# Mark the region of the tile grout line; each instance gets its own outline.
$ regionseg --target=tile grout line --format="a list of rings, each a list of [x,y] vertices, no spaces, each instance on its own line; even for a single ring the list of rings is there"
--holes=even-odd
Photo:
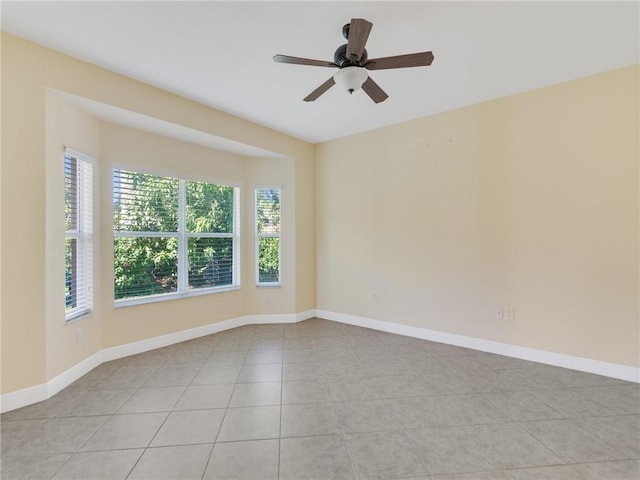
[[[224,424],[228,410],[229,410],[231,401],[236,388],[237,382],[240,372],[240,370],[236,377],[236,381],[230,395],[222,418],[219,426],[218,431],[212,445],[211,450],[201,477],[201,480],[203,480],[205,476],[211,462],[215,448],[217,442]],[[246,358],[246,352],[245,355]]]
[[[281,343],[282,347],[281,366],[281,380],[280,403],[280,416],[279,423],[278,446],[277,473],[277,479],[280,480],[281,466],[282,438],[283,409],[284,397],[284,364],[285,366],[284,357],[285,354],[284,349],[284,345],[285,327],[283,327]]]
[[[193,379],[187,386],[185,386],[184,390],[167,415],[155,433],[149,441],[146,447],[144,447],[142,453],[134,464],[125,478],[128,479],[133,472],[140,461],[145,454],[149,449],[154,440],[158,434],[165,424],[172,412],[175,407],[179,402],[186,392]],[[167,359],[159,366],[157,370],[158,370],[169,362],[169,359]],[[175,352],[171,357],[175,356],[179,352]],[[148,413],[157,413],[155,412],[145,412]],[[138,391],[143,387],[141,386]]]
[[[344,427],[338,416],[336,406],[337,402],[333,401],[334,408],[334,412],[336,416],[336,421],[337,421],[341,431],[341,435],[340,436],[343,447],[346,452],[349,463],[351,474],[353,479],[356,478],[354,461],[348,447],[345,435]],[[346,339],[350,344],[350,341],[347,335],[345,335]],[[334,399],[334,397],[330,389],[330,394]]]
[[[577,385],[567,377],[562,376],[563,383],[570,383],[574,385],[563,385],[553,386],[550,382],[559,380],[558,376],[550,376],[547,380],[540,378],[544,383],[535,385],[535,388],[523,390],[521,383],[522,377],[529,368],[505,368],[497,370],[518,370],[522,375],[518,374],[515,382],[512,386],[503,383],[503,387],[512,387],[507,390],[490,390],[486,391],[482,388],[474,387],[474,392],[444,393],[446,394],[427,395],[443,399],[449,397],[466,396],[470,397],[476,395],[480,398],[484,399],[495,407],[497,405],[488,398],[489,394],[493,394],[497,395],[509,392],[519,392],[525,394],[531,395],[532,392],[560,390],[580,392],[591,390],[598,394],[598,399],[593,401],[600,404],[609,396],[600,394],[597,389],[601,390],[606,387],[610,387],[617,388],[625,384],[624,382],[614,385]],[[623,396],[619,397],[622,402],[617,405],[615,410],[606,412],[604,411],[597,414],[590,414],[575,416],[565,416],[558,418],[552,418],[548,419],[544,418],[529,420],[517,421],[515,416],[510,415],[500,421],[492,422],[482,421],[478,423],[477,421],[487,416],[485,415],[469,418],[470,423],[452,424],[446,424],[445,427],[456,428],[470,426],[484,426],[488,427],[495,426],[501,426],[512,424],[523,430],[548,450],[556,455],[555,452],[548,447],[531,433],[523,427],[523,424],[529,423],[549,421],[566,421],[573,423],[581,419],[594,418],[606,418],[627,417],[630,419],[635,419],[635,413],[630,412],[626,412],[629,408],[629,402],[634,399],[626,393],[628,390],[620,390]],[[591,463],[595,464],[604,463],[623,462],[636,458],[629,453],[625,449],[623,445],[618,448],[608,442],[607,437],[599,438],[600,442],[609,447],[612,451],[616,451],[620,455],[624,455],[625,458],[605,460],[587,460],[583,462],[566,462],[558,456],[561,463],[558,465],[578,465],[586,463]],[[285,365],[284,358],[284,344],[283,347],[283,356],[280,370],[281,374],[280,411],[279,434],[278,438],[280,446],[283,439],[288,437],[283,437],[283,420],[282,416],[284,405],[284,400],[283,396],[284,390],[284,369]],[[142,456],[147,450],[155,448],[150,446],[169,417],[175,410],[176,406],[184,395],[195,377],[195,374],[188,386],[187,385],[160,427],[158,429],[147,447],[142,449],[142,453],[132,468],[127,475],[127,478],[139,463]],[[213,449],[218,441],[223,423],[229,408],[231,408],[230,403],[236,388],[238,378],[236,376],[236,381],[231,391],[222,419],[208,458],[203,475],[204,476],[212,458]],[[34,419],[49,421],[53,418],[68,418],[97,417],[101,416],[108,417],[105,423],[117,415],[135,414],[137,412],[123,413],[119,413],[121,406],[115,412],[103,415],[73,415],[69,417],[60,416],[56,415],[51,418],[47,417],[43,419]],[[78,453],[85,453],[79,451],[104,427],[104,423],[96,431],[92,433],[79,449],[71,453],[71,456],[52,474],[55,475],[65,467],[73,456]],[[354,466],[345,441],[345,429],[341,422],[337,422],[341,433],[340,435],[343,441],[344,448],[346,448],[351,468],[352,475],[355,475]],[[161,388],[159,387],[150,387],[145,384],[155,374],[151,373],[149,378],[145,381],[130,389],[135,393],[132,393],[130,398],[124,401],[123,405],[127,403],[137,392],[144,388]],[[463,363],[455,363],[459,368],[452,369],[447,375],[460,375],[472,373],[470,370],[463,367]],[[426,395],[403,395],[399,397],[390,397],[386,396],[381,398],[388,405],[394,398],[420,398]],[[338,403],[334,394],[329,387],[330,401],[337,421],[337,416],[336,407]],[[365,368],[364,374],[367,379],[372,382],[375,387],[380,386],[370,374],[370,371]],[[408,437],[406,428],[402,428],[398,429],[406,437],[413,448],[416,448],[414,444]],[[246,349],[243,343],[238,342],[238,350],[245,348],[245,360],[250,349]],[[540,400],[542,404],[551,409],[551,411],[558,411],[544,400]],[[523,467],[504,469],[502,470],[517,470],[527,468],[538,468],[538,466],[533,466],[529,467]],[[281,451],[279,447],[278,458],[278,476],[280,476],[280,461]],[[382,343],[393,346],[392,353],[397,357],[398,353],[393,343]],[[317,402],[303,402],[296,405],[304,405],[324,403],[319,401]],[[398,414],[391,405],[393,415],[397,424]],[[325,333],[324,329],[318,332],[312,329],[308,331],[311,334]],[[590,434],[591,430],[581,426],[580,430],[585,433]],[[252,338],[259,339],[255,330],[251,332]],[[323,349],[331,349],[331,345],[329,341],[328,343],[324,345]],[[169,363],[171,357],[163,358],[163,364]],[[425,466],[425,472],[429,472],[421,458],[419,457],[420,462]],[[119,449],[115,448],[108,451],[129,450],[133,449]],[[316,437],[325,435],[307,435],[303,437]],[[89,390],[99,392],[104,389],[93,389]],[[327,377],[322,377],[331,387]],[[371,356],[368,361],[374,361],[375,357]],[[354,402],[359,400],[345,400],[345,402]],[[358,356],[358,361],[363,362],[362,357]],[[397,373],[386,377],[396,376],[401,374]],[[199,367],[198,371],[204,366],[204,362]],[[318,379],[314,377],[313,382],[317,383]],[[10,421],[19,423],[20,419]],[[363,346],[366,346],[366,340],[363,340]],[[221,339],[218,339],[216,345],[220,343]],[[582,378],[576,378],[576,380],[582,381]],[[434,358],[441,358],[441,355]],[[337,336],[333,334],[329,337]],[[147,414],[153,412],[143,412]],[[559,411],[558,415],[563,415]],[[629,440],[624,440],[624,444]],[[322,361],[327,362],[324,358]],[[293,438],[301,438],[299,437],[290,437]],[[196,445],[194,444],[185,444],[188,445]],[[497,369],[489,369],[494,371]],[[624,412],[622,413],[614,413],[616,412]],[[626,435],[623,439],[627,439]],[[330,358],[327,354],[326,357]],[[364,433],[368,432],[367,429]]]

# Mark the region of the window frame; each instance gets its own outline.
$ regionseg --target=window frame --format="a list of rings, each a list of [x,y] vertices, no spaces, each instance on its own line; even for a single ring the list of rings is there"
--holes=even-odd
[[[111,199],[113,208],[115,186],[114,179],[116,171],[124,171],[178,180],[178,228],[176,232],[130,231],[116,231],[112,226],[112,232],[114,243],[116,238],[177,238],[178,243],[177,254],[178,259],[177,272],[177,291],[128,298],[116,299],[114,287],[113,298],[115,308],[158,302],[238,290],[241,286],[240,249],[240,186],[226,183],[218,183],[207,180],[188,178],[152,173],[148,171],[139,169],[134,170],[126,167],[115,167],[112,171]],[[186,225],[187,191],[187,182],[196,182],[233,188],[232,227],[232,233],[206,232],[188,232]],[[189,238],[232,238],[233,261],[232,266],[232,283],[228,285],[193,289],[189,289],[188,268],[189,270],[188,242]],[[111,217],[113,222],[114,211],[112,210]],[[115,282],[115,271],[113,277]]]
[[[282,286],[282,238],[283,200],[283,189],[281,185],[259,185],[254,187],[254,196],[253,200],[254,206],[254,239],[255,279],[256,287],[273,287],[277,288]],[[258,190],[278,190],[280,203],[280,233],[262,234],[258,232]],[[259,276],[260,276],[259,263],[259,244],[261,238],[279,238],[278,261],[278,282],[261,282]]]
[[[76,176],[74,184],[76,208],[75,221],[76,228],[67,230],[65,224],[64,233],[65,244],[68,239],[76,239],[75,261],[71,268],[75,270],[76,300],[76,305],[70,309],[66,310],[66,258],[65,262],[65,323],[67,323],[87,317],[93,314],[94,294],[93,286],[94,280],[93,276],[94,268],[94,230],[93,225],[95,218],[94,202],[95,192],[95,161],[92,157],[69,148],[65,146],[63,156],[63,169],[66,169],[67,159],[76,160]],[[63,172],[64,178],[64,190],[65,198],[67,191],[66,172]],[[78,293],[80,289],[85,290],[83,295]]]

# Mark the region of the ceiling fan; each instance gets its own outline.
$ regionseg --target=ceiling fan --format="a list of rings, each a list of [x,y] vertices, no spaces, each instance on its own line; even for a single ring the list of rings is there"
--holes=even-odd
[[[337,68],[338,72],[304,98],[306,102],[314,101],[335,84],[341,86],[351,94],[360,88],[377,104],[385,100],[389,97],[380,86],[370,78],[366,70],[377,70],[424,66],[430,66],[434,59],[432,51],[369,59],[365,46],[373,24],[364,19],[355,18],[343,27],[342,32],[348,43],[340,46],[335,52],[333,62],[302,58],[278,54],[272,58],[277,63],[282,63]]]

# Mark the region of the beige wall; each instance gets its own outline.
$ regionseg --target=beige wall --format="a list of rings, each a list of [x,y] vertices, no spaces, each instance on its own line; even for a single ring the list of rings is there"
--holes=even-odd
[[[298,258],[295,232],[299,230],[295,213],[300,206],[294,204],[296,183],[291,159],[272,159],[256,158],[249,160],[247,170],[247,188],[245,188],[245,204],[250,207],[245,216],[248,223],[243,238],[246,243],[245,248],[247,261],[243,263],[245,284],[250,284],[251,288],[245,298],[246,314],[273,314],[285,312],[302,311],[297,309],[298,300],[297,291],[296,270]],[[281,187],[281,212],[282,228],[281,237],[281,286],[277,288],[267,287],[255,287],[256,277],[255,252],[256,247],[255,234],[255,187]],[[304,255],[313,257],[312,250],[303,248]],[[315,307],[315,298],[310,300]],[[307,290],[302,288],[303,293]]]
[[[41,58],[37,54],[25,60],[19,48],[10,48],[12,40],[2,35],[2,189],[2,250],[1,254],[2,272],[2,393],[42,383],[46,380],[44,303],[45,199],[45,85],[38,75],[33,75]]]
[[[295,256],[288,252],[284,253],[283,271],[285,278],[280,288],[260,289],[255,286],[254,251],[254,223],[253,190],[257,184],[281,185],[287,190],[292,187],[294,161],[287,158],[265,158],[253,159],[227,153],[108,123],[101,122],[101,137],[100,172],[102,180],[102,232],[103,244],[101,262],[105,271],[103,278],[105,286],[101,291],[103,310],[103,349],[250,314],[295,313]],[[242,265],[240,290],[185,298],[155,303],[115,308],[113,300],[113,268],[111,171],[115,168],[120,168],[241,187],[240,211],[241,251]],[[294,195],[283,197],[283,241],[295,241]]]
[[[113,228],[111,173],[114,167],[181,178],[193,179],[243,187],[246,167],[244,158],[181,142],[167,138],[103,122],[101,126],[101,149],[100,164],[102,183],[102,194],[100,200],[103,214],[102,229],[104,239]],[[107,348],[186,329],[192,328],[243,315],[242,291],[235,291],[173,300],[156,303],[115,308],[113,300],[113,283],[104,287],[101,292],[104,319],[103,326],[103,346]],[[113,278],[113,241],[105,241],[102,250],[102,263],[107,271],[105,278]]]
[[[295,190],[287,192],[282,192],[290,196],[294,193],[295,203],[295,211],[296,233],[295,241],[292,245],[295,250],[296,274],[296,312],[302,312],[316,308],[317,281],[316,248],[316,200],[315,151],[313,151],[312,160],[297,161],[294,180]],[[308,272],[314,272],[313,276],[308,275]]]
[[[634,66],[318,145],[317,155],[318,308],[636,367],[640,366],[639,297],[639,175],[638,66]],[[496,319],[497,307],[515,307],[514,321]]]
[[[63,162],[65,146],[82,153],[94,159],[98,159],[100,152],[100,126],[98,120],[70,105],[55,93],[46,92],[46,136],[45,169],[46,174],[45,191],[45,263],[44,267],[45,283],[46,366],[47,378],[53,378],[101,349],[101,305],[99,295],[95,298],[94,313],[90,316],[65,324],[64,288],[64,258],[61,254],[64,250],[64,225],[60,220],[64,214],[64,173]],[[103,279],[99,261],[94,263],[94,291],[99,292]],[[94,165],[94,192],[99,190],[99,164]],[[99,226],[100,212],[97,202],[94,202],[94,215],[95,227]],[[95,253],[99,251],[102,240],[99,235],[95,235],[94,242]],[[76,342],[76,331],[80,336]]]
[[[1,263],[2,394],[47,382],[97,348],[93,332],[100,328],[102,348],[225,319],[243,312],[242,302],[247,299],[253,312],[260,293],[240,291],[114,310],[109,296],[112,289],[109,235],[103,231],[101,246],[101,275],[101,314],[86,324],[78,323],[72,328],[60,327],[60,304],[50,312],[48,301],[61,286],[49,288],[62,266],[46,254],[57,247],[47,239],[57,232],[46,220],[56,208],[46,202],[61,187],[48,177],[61,143],[77,141],[78,136],[47,113],[58,108],[58,115],[78,123],[85,114],[70,107],[47,101],[47,91],[54,90],[64,92],[277,153],[290,158],[281,165],[282,183],[298,183],[288,187],[292,229],[288,234],[302,245],[288,261],[295,279],[274,296],[265,311],[293,313],[315,308],[315,224],[314,147],[305,142],[105,70],[3,33],[2,38],[2,167],[1,202],[2,214]],[[138,135],[103,123],[100,127],[100,152],[98,160],[101,171],[103,229],[109,222],[105,204],[108,163],[102,161],[102,148],[110,163],[121,146],[113,143],[129,135],[132,147],[140,144]],[[179,166],[189,172],[211,172],[204,159],[203,148],[173,144],[174,151],[194,153],[194,161],[159,160],[167,169]],[[126,162],[150,165],[152,152],[165,139],[149,144],[144,158],[126,158]],[[84,328],[86,343],[75,346],[75,327]],[[224,174],[244,176],[241,181],[249,185],[250,180],[233,165]],[[184,320],[186,312],[198,312],[197,319]],[[226,160],[217,157],[215,166],[222,169]],[[93,149],[91,145],[74,147]]]
[[[315,146],[299,140],[2,33],[1,254],[1,393],[45,383],[97,350],[247,314],[292,313],[318,308],[623,364],[639,366],[638,255],[638,67],[624,69]],[[117,309],[113,308],[110,174],[114,166],[147,169],[160,173],[237,183],[243,187],[242,256],[254,254],[252,192],[256,184],[283,186],[283,286],[279,289],[256,289],[253,262],[243,262],[243,287],[238,291]],[[61,251],[61,230],[55,219],[61,206],[62,177],[56,166],[64,144],[98,157],[100,190],[97,311],[93,317],[65,326],[60,294],[63,265],[51,252]],[[51,90],[65,92],[287,156],[269,160],[241,157],[102,122],[60,99]],[[515,321],[497,321],[496,307],[515,307]],[[76,329],[82,330],[81,343],[74,343]]]

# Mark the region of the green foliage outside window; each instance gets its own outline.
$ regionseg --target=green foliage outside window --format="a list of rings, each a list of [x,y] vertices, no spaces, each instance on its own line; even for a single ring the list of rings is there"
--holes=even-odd
[[[264,283],[279,282],[279,257],[280,239],[276,237],[264,237],[259,239],[258,252],[258,256],[259,282]]]
[[[114,247],[115,299],[122,299],[233,284],[233,230],[234,188],[201,182],[181,181],[176,179],[139,173],[116,171],[114,175]],[[184,208],[186,231],[186,259],[188,275],[188,285],[180,287],[178,283],[179,255],[179,243],[178,226],[180,209],[178,200],[180,182],[184,182],[186,193],[186,204]],[[117,232],[166,232],[167,236],[119,236]],[[221,237],[202,236],[213,233],[229,235]]]
[[[65,232],[71,231],[77,229],[77,160],[65,155],[64,162],[65,196]],[[76,286],[77,268],[76,256],[77,254],[77,239],[65,238],[65,310],[67,311],[76,307],[76,294],[75,290]]]
[[[143,238],[121,237],[114,240],[115,299],[169,293],[177,291],[177,278],[178,264],[177,237],[155,237]]]
[[[280,196],[280,189],[258,189],[256,192],[256,206],[258,245],[258,282],[263,283],[276,283],[280,281],[280,229],[281,219]]]
[[[234,188],[201,182],[186,182],[186,228],[188,233],[233,233]],[[231,238],[194,237],[188,238],[188,266],[189,288],[206,288],[232,284],[233,258],[233,242]]]

